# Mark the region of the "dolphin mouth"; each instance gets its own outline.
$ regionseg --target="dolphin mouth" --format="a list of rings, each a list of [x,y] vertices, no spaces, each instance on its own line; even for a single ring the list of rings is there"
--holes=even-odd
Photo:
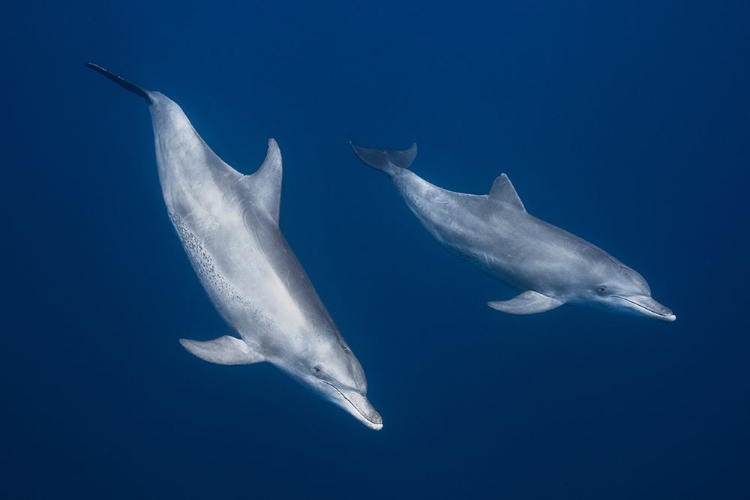
[[[676,315],[668,308],[664,306],[652,298],[644,295],[626,297],[617,295],[616,297],[628,303],[634,311],[653,318],[668,322],[672,322],[676,320]]]
[[[356,410],[356,413],[351,411],[349,412],[353,415],[365,425],[369,428],[376,430],[382,429],[383,425],[382,417],[380,415],[369,402],[365,396],[356,395],[361,399],[360,404],[355,404],[352,398],[348,397],[340,390],[332,384],[325,382],[330,386],[337,391],[342,398],[349,403],[350,406]],[[370,410],[369,416],[360,406]]]

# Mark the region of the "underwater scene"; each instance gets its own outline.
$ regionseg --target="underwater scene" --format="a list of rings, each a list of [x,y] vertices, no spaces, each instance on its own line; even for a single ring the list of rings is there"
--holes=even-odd
[[[0,499],[299,499],[749,499],[750,488],[750,326],[747,318],[749,208],[744,200],[750,178],[750,4],[738,1],[404,2],[93,2],[6,5],[0,24],[4,134],[3,237],[2,420]]]

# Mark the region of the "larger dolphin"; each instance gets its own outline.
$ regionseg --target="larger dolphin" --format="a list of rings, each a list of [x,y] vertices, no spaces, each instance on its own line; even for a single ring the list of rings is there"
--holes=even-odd
[[[236,336],[226,335],[210,341],[179,340],[188,351],[206,361],[227,365],[249,364],[267,361],[344,409],[371,429],[382,429],[382,420],[367,398],[367,383],[362,367],[342,337],[279,228],[279,218],[282,172],[281,154],[275,140],[269,139],[267,156],[259,169],[253,175],[242,175],[220,159],[199,136],[180,107],[161,93],[145,90],[89,62],[87,66],[146,100],[152,117],[159,177],[168,213],[192,265],[214,306]]]
[[[653,299],[649,285],[641,275],[598,247],[572,234],[529,215],[506,174],[502,174],[495,180],[489,195],[473,195],[448,191],[430,183],[408,170],[417,155],[416,143],[407,150],[384,150],[361,147],[351,142],[353,149],[364,163],[387,174],[412,211],[431,234],[447,248],[521,293],[511,300],[488,302],[491,308],[511,314],[532,314],[552,310],[564,304],[581,304],[673,322],[676,317],[670,310]]]

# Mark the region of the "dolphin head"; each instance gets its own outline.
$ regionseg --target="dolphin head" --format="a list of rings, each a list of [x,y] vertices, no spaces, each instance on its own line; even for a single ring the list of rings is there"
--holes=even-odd
[[[674,321],[676,317],[672,311],[652,298],[650,287],[644,278],[634,270],[614,260],[610,265],[603,267],[603,272],[598,273],[598,280],[586,293],[590,302],[595,305],[609,310],[653,318],[670,322]]]
[[[328,400],[344,409],[369,428],[379,431],[383,426],[382,418],[367,398],[367,383],[364,372],[359,362],[339,335],[339,342],[333,346],[329,346],[322,352],[305,360],[297,367],[298,371],[295,375]]]

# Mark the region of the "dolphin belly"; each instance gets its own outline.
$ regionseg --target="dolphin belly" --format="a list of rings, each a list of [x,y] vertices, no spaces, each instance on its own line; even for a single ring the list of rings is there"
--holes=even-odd
[[[270,254],[255,235],[219,228],[212,234],[202,237],[197,236],[182,219],[174,216],[173,223],[192,265],[204,288],[222,318],[240,334],[248,332],[257,337],[274,336],[279,330],[289,333],[302,331],[307,324],[307,320],[290,287],[289,275],[303,273],[302,267],[294,262],[288,262],[285,269],[275,265],[281,255],[290,253],[285,241],[275,237],[272,247],[281,252]]]

